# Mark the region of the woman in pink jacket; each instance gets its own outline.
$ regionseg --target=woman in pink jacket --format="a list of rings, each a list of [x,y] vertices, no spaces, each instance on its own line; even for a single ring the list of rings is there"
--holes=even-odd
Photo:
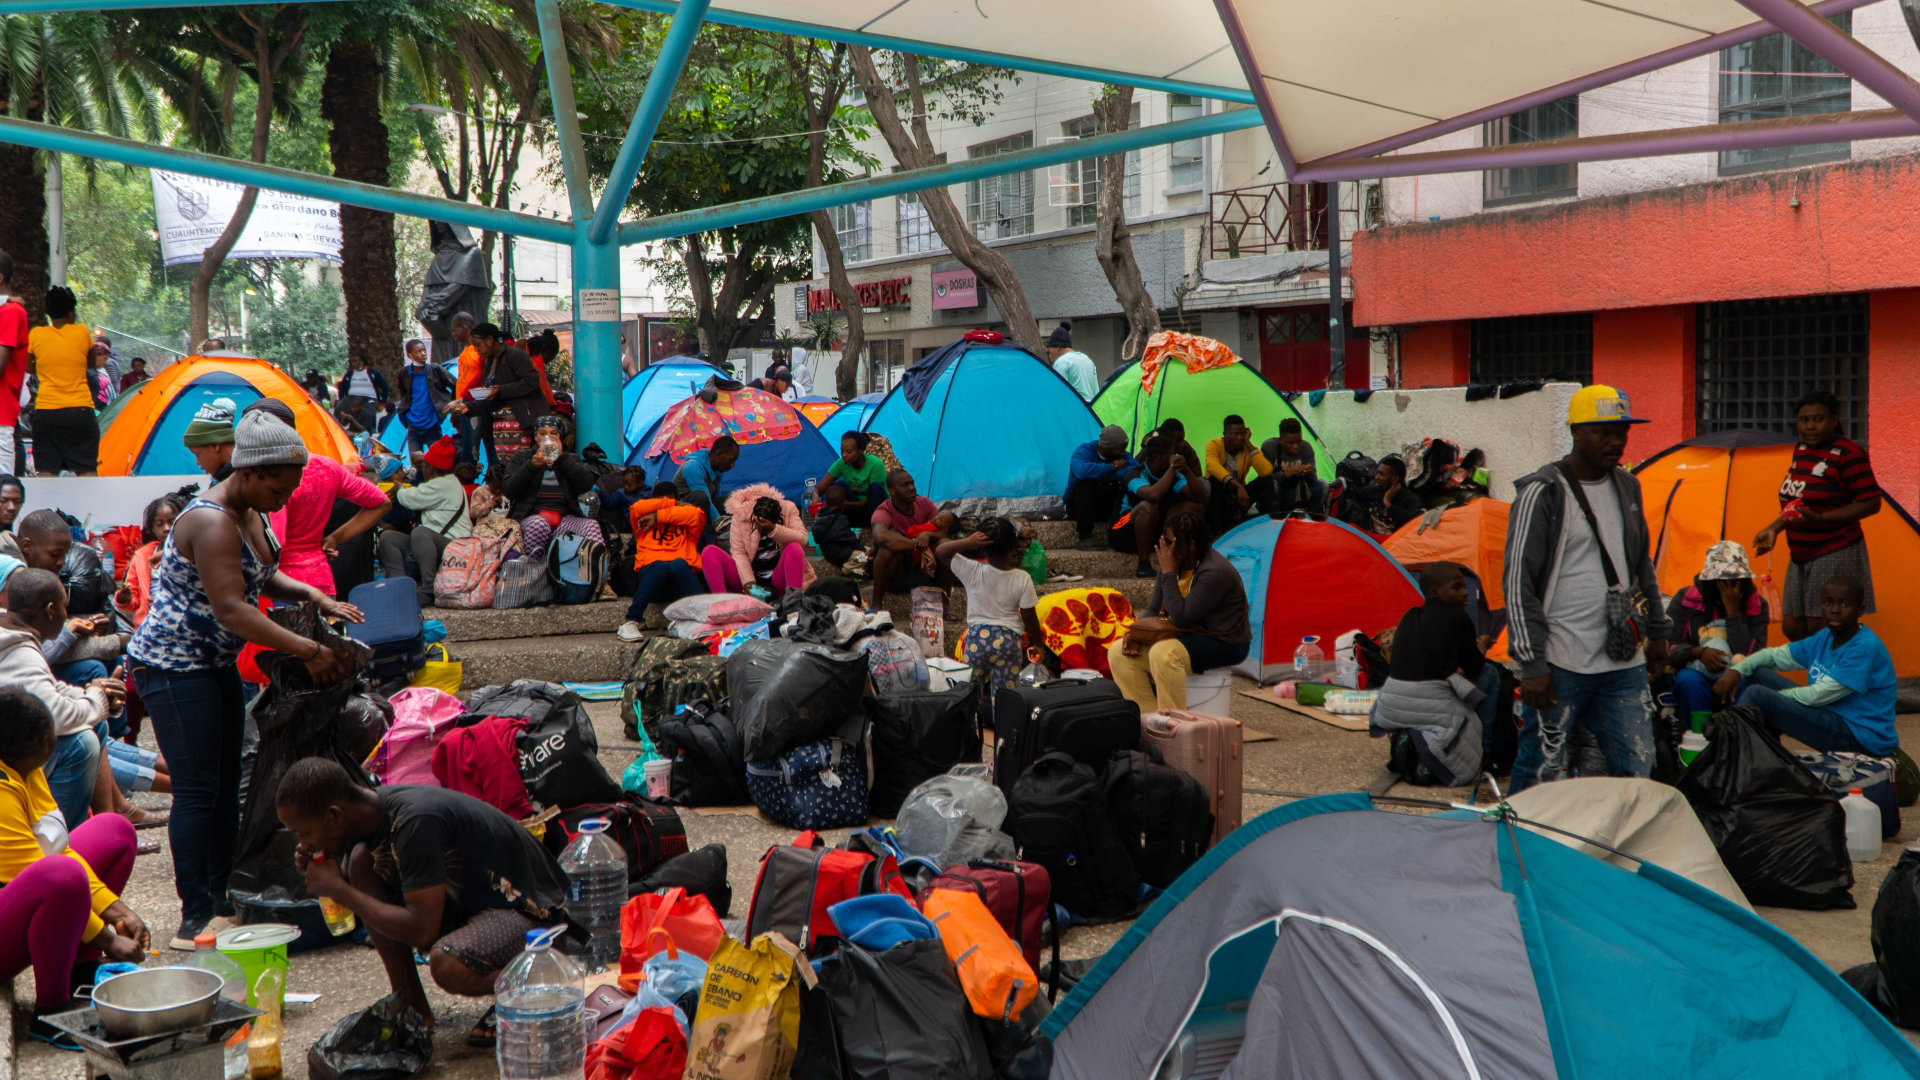
[[[807,529],[796,506],[769,484],[754,482],[729,494],[724,507],[732,520],[727,553],[712,545],[701,550],[702,567],[710,592],[743,592],[745,585],[757,584],[770,593],[776,603],[788,588],[806,588],[816,578],[806,554]]]

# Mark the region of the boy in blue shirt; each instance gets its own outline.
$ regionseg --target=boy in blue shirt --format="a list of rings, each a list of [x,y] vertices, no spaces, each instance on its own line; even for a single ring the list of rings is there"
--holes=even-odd
[[[1894,721],[1897,678],[1889,653],[1875,634],[1859,622],[1864,604],[1864,588],[1858,580],[1842,576],[1828,579],[1821,592],[1822,630],[1796,642],[1759,651],[1730,666],[1715,684],[1716,696],[1729,697],[1744,676],[1749,686],[1739,697],[1740,704],[1757,707],[1771,731],[1789,735],[1819,752],[1843,751],[1889,756],[1898,746]],[[1807,686],[1797,686],[1777,673],[1782,670],[1807,670]]]

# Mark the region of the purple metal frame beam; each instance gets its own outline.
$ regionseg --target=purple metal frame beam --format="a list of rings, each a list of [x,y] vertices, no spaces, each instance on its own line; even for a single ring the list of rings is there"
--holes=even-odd
[[[1223,27],[1247,77],[1250,91],[1279,157],[1284,175],[1291,178],[1299,166],[1282,129],[1267,81],[1261,77],[1255,66],[1251,46],[1232,0],[1214,0]]]
[[[1593,137],[1564,139],[1395,156],[1328,158],[1303,164],[1292,180],[1299,183],[1370,179],[1674,155],[1913,136],[1920,135],[1920,121],[1895,108],[1857,112],[1814,114],[1784,118]]]
[[[1796,0],[1738,0],[1741,4],[1872,91],[1910,117],[1920,119],[1920,85],[1894,65]]]
[[[1344,151],[1338,156],[1341,161],[1382,154],[1572,95],[1606,86],[1619,81],[1763,37],[1783,29],[1768,22],[1760,22],[1678,46],[1527,94]],[[1819,16],[1831,16],[1863,7],[1876,0],[1828,0],[1811,5],[1811,12]],[[1242,53],[1244,66],[1257,94],[1264,81]],[[1331,157],[1304,164],[1309,168],[1335,160]]]

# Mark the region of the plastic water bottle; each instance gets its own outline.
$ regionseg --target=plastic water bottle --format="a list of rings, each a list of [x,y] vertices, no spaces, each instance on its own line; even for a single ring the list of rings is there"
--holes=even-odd
[[[1850,859],[1855,862],[1870,862],[1879,859],[1882,843],[1882,829],[1881,814],[1877,805],[1865,797],[1861,789],[1853,788],[1841,802],[1845,817],[1845,832]]]
[[[238,962],[216,948],[217,935],[213,933],[203,933],[195,937],[195,950],[189,957],[184,966],[205,970],[219,975],[224,981],[222,996],[240,1005],[246,1005],[247,991],[244,970]]]
[[[1305,635],[1294,655],[1294,671],[1296,680],[1319,683],[1325,681],[1326,663],[1316,635]]]
[[[627,868],[623,850],[607,833],[611,823],[602,817],[581,821],[579,834],[564,850],[559,863],[569,879],[568,912],[591,932],[589,954],[593,967],[617,963],[620,957],[620,911],[627,899]]]
[[[585,1019],[583,972],[577,964],[549,945],[559,931],[558,927],[528,931],[526,949],[503,969],[494,986],[497,1021],[496,1064],[502,1080],[555,1080],[580,1077],[583,1073],[587,1034]]]

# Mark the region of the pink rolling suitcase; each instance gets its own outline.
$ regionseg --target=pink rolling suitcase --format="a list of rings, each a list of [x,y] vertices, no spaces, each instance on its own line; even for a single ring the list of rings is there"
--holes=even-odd
[[[1182,710],[1149,713],[1141,719],[1141,750],[1158,747],[1167,765],[1181,769],[1197,779],[1209,793],[1214,819],[1213,843],[1217,843],[1242,823],[1242,729],[1240,721],[1224,717]]]

